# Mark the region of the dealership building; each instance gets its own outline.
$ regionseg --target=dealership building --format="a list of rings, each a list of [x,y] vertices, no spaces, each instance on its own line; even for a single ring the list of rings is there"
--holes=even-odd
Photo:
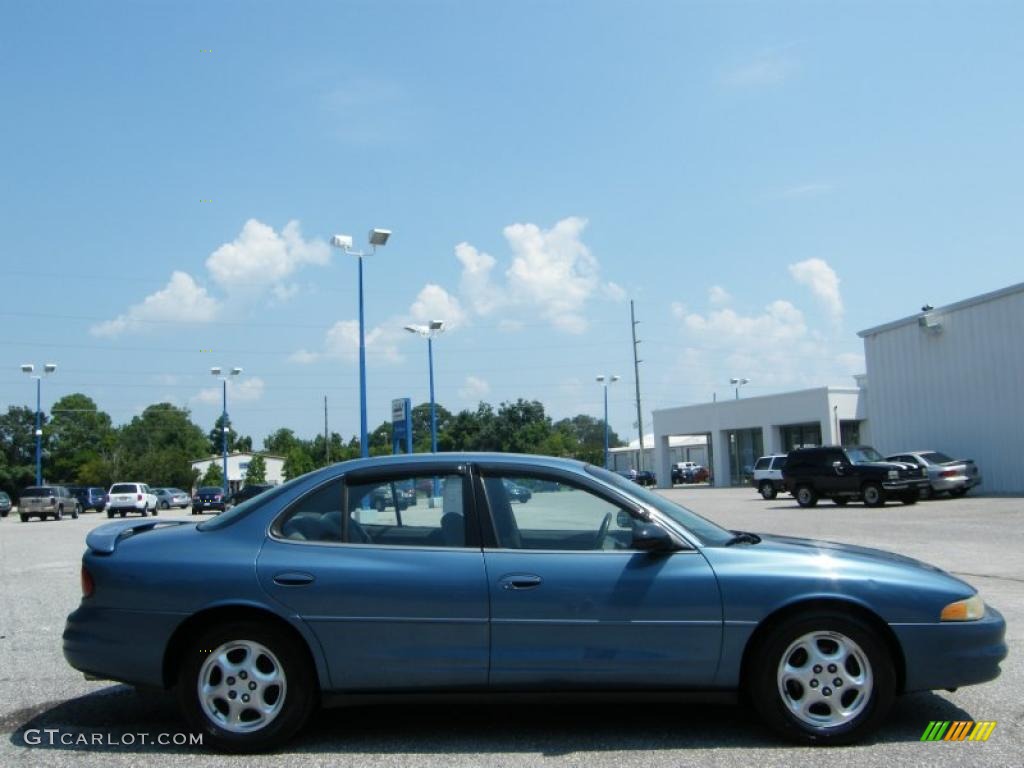
[[[654,412],[654,468],[660,484],[667,487],[672,454],[669,441],[680,436],[704,436],[715,486],[746,485],[757,457],[803,446],[871,444],[884,454],[932,448],[957,458],[974,458],[984,476],[981,492],[1024,493],[1024,283],[938,308],[927,308],[918,313],[859,332],[864,344],[866,375],[856,376],[853,387],[829,386],[764,396],[661,409]]]

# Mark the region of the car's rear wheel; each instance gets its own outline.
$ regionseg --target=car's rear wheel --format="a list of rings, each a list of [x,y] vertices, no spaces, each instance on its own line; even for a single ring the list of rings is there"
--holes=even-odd
[[[121,518],[125,518],[127,514],[128,513],[124,510],[119,511],[119,515]]]
[[[73,510],[72,514],[72,518],[74,519],[78,519],[81,509],[80,505],[76,504]]]
[[[219,750],[233,752],[255,752],[270,749],[286,741],[305,724],[315,705],[316,680],[307,655],[296,640],[280,629],[251,622],[235,622],[210,629],[196,638],[186,650],[177,686],[179,703],[190,726],[204,734],[204,742]]]
[[[878,507],[884,505],[884,496],[881,487],[875,483],[866,483],[862,489],[862,495],[865,505],[872,507]]]
[[[56,512],[54,515],[54,519],[59,521],[63,519],[63,507],[59,505]]]
[[[19,514],[20,520],[23,523],[27,523],[29,520],[29,516],[25,514]]]
[[[818,496],[815,490],[810,485],[802,485],[797,488],[795,495],[798,503],[801,507],[811,507],[815,506],[818,500]]]
[[[165,501],[162,501],[159,506],[159,508],[165,510],[169,509],[169,503]]]
[[[108,518],[109,519],[113,519],[114,515],[114,511],[112,510],[107,510],[106,514]]]
[[[969,488],[956,488],[949,491],[951,497],[961,497],[967,494]]]
[[[776,498],[777,494],[777,491],[773,483],[769,481],[762,481],[759,487],[759,492],[765,500],[770,500]]]
[[[746,684],[753,706],[770,726],[791,740],[807,744],[844,744],[856,741],[878,726],[891,708],[895,694],[893,661],[882,640],[868,624],[855,617],[838,612],[823,612],[816,615],[792,617],[771,630],[753,651]]]

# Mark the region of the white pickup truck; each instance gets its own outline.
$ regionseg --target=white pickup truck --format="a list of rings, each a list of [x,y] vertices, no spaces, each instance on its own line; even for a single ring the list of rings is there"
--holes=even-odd
[[[158,510],[158,499],[147,484],[130,482],[132,483],[117,483],[112,485],[108,493],[106,512],[108,518],[113,518],[116,513],[124,517],[130,512],[140,513],[144,516],[151,514],[156,517]]]

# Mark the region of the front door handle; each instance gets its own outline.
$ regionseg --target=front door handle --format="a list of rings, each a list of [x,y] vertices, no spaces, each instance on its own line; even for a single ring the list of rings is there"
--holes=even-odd
[[[504,590],[522,590],[536,588],[542,584],[542,577],[531,574],[511,574],[503,577],[499,580]]]
[[[302,586],[310,584],[314,582],[315,578],[312,574],[301,572],[285,572],[276,574],[273,578],[274,583],[281,586]]]

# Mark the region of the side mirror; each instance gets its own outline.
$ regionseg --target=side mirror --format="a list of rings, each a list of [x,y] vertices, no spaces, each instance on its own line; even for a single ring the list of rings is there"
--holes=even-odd
[[[832,466],[836,474],[842,475],[844,470],[844,466],[843,462],[839,461],[833,461]]]
[[[631,546],[635,549],[648,552],[661,552],[672,551],[678,548],[667,530],[654,523],[643,523],[635,526],[633,533]]]

